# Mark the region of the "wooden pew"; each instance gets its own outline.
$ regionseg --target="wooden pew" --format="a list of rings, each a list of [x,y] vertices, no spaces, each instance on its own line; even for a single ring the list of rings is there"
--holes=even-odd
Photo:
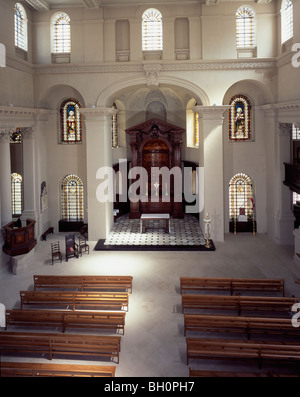
[[[274,292],[279,293],[284,297],[284,279],[258,279],[236,278],[208,278],[186,277],[180,277],[180,293],[192,291],[228,291],[232,296],[234,292],[239,292],[243,291],[250,292]]]
[[[218,339],[186,338],[187,354],[187,365],[191,359],[225,359],[256,360],[258,363],[258,367],[261,368],[263,360],[270,360],[278,362],[294,362],[299,364],[300,356],[300,343],[274,342],[269,342],[265,341],[261,342],[257,341],[223,340]]]
[[[49,333],[7,332],[1,332],[0,343],[0,348],[2,356],[2,361],[4,353],[19,353],[27,355],[34,354],[48,354],[50,360],[57,355],[68,355],[75,356],[79,355],[88,356],[109,357],[119,363],[119,357],[121,337],[119,336],[99,336],[79,334],[63,334]]]
[[[283,374],[272,371],[270,371],[263,373],[238,372],[222,371],[212,371],[193,369],[189,368],[189,377],[243,377],[299,377],[300,375],[300,374]]]
[[[237,310],[239,316],[242,310],[273,311],[280,312],[284,311],[289,313],[293,304],[298,302],[298,299],[293,297],[277,297],[245,296],[237,296],[203,295],[181,294],[182,302],[182,313],[187,309],[194,309],[201,310],[199,309],[233,310]]]
[[[112,290],[132,292],[132,276],[113,276],[83,275],[33,275],[34,283],[34,290],[41,288],[61,288],[80,289],[84,291],[92,289],[93,290]]]
[[[21,309],[22,309],[24,305],[49,305],[54,306],[61,305],[66,306],[71,305],[72,309],[75,310],[77,306],[92,307],[96,307],[101,309],[110,307],[116,310],[121,309],[128,311],[129,299],[129,293],[105,292],[81,292],[53,291],[20,291]]]
[[[290,318],[260,317],[252,317],[213,315],[191,314],[184,314],[184,335],[186,335],[187,331],[201,331],[224,332],[239,332],[246,333],[249,340],[251,334],[256,333],[283,335],[295,335],[300,336],[300,329],[293,326]]]
[[[0,362],[0,377],[34,377],[38,376],[43,377],[115,377],[116,366],[91,365],[57,364],[22,362]]]
[[[116,312],[75,311],[51,310],[31,310],[14,309],[10,310],[6,310],[6,328],[13,325],[28,326],[53,326],[62,327],[62,332],[71,327],[76,328],[80,327],[83,328],[113,330],[120,330],[124,335],[126,313]]]
[[[46,241],[47,237],[47,235],[54,232],[54,228],[53,227],[49,227],[42,235],[42,241]]]

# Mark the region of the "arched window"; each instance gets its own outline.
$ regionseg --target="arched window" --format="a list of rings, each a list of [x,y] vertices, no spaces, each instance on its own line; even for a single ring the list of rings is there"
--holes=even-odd
[[[65,13],[59,13],[53,18],[52,25],[52,53],[71,53],[71,48],[70,25],[70,20],[69,16]]]
[[[236,32],[237,48],[251,48],[255,47],[256,38],[255,37],[255,16],[254,12],[251,8],[243,6],[238,9],[236,13]]]
[[[229,212],[230,220],[243,221],[249,221],[253,220],[253,212],[254,208],[253,197],[253,186],[251,178],[245,174],[239,173],[234,176],[230,181],[229,186]]]
[[[22,177],[20,174],[16,173],[12,173],[11,176],[11,189],[12,209],[12,214],[15,215],[20,216],[22,213],[22,202],[23,204],[22,195]]]
[[[246,96],[242,95],[237,95],[232,97],[229,103],[230,107],[229,112],[229,140],[234,141],[248,141],[252,140],[252,133],[251,129],[252,121],[252,108],[250,100]]]
[[[82,143],[81,117],[79,110],[81,106],[77,100],[73,99],[68,99],[63,101],[60,107],[61,127],[61,143]]]
[[[112,119],[112,146],[113,148],[117,148],[118,146],[118,127],[117,112],[113,114]],[[113,107],[112,105],[113,109],[117,110],[117,107],[115,103],[114,102]]]
[[[151,8],[145,11],[142,17],[142,51],[153,50],[162,50],[163,46],[162,33],[162,14],[157,9]]]
[[[82,180],[77,176],[72,174],[68,174],[70,175],[65,176],[62,182],[61,187],[61,205],[62,219],[69,221],[82,221],[84,217],[83,214],[83,185]]]
[[[282,1],[281,10],[281,42],[283,43],[293,37],[293,5],[291,0],[284,0]]]
[[[16,3],[15,6],[14,22],[15,30],[15,46],[25,51],[27,51],[27,16],[24,8],[20,3]]]

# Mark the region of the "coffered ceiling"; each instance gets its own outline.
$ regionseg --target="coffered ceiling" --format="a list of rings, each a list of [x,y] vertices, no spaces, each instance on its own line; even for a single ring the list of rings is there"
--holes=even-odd
[[[56,8],[75,7],[98,8],[102,6],[115,5],[141,5],[145,4],[151,6],[159,5],[161,2],[159,1],[153,2],[153,0],[25,0],[27,4],[37,11],[45,11]],[[198,3],[206,5],[215,5],[221,2],[225,2],[229,1],[234,2],[238,2],[241,0],[164,0],[163,3]],[[273,0],[249,0],[257,3],[269,3]]]

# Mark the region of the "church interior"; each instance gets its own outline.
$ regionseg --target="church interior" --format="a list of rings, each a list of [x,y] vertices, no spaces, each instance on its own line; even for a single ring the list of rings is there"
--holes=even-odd
[[[0,376],[104,376],[127,377],[242,377],[299,376],[300,343],[297,312],[300,295],[300,112],[300,0],[250,0],[246,4],[238,0],[166,0],[154,3],[147,0],[2,0],[0,6],[0,244],[0,345],[1,353]],[[54,282],[36,290],[35,275],[46,276]],[[46,336],[57,346],[48,349],[39,345]],[[124,286],[122,277],[131,277],[132,286]],[[85,276],[87,287],[76,283]],[[183,280],[193,284],[182,289]],[[62,284],[68,275],[70,284]]]

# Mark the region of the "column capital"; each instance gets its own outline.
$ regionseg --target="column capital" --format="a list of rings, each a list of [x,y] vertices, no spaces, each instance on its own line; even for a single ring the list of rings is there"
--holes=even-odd
[[[25,128],[20,128],[22,136],[25,139],[31,139],[35,138],[35,133],[36,131],[34,127],[23,127]]]
[[[283,123],[279,122],[278,124],[279,130],[279,135],[284,136],[292,137],[292,123]]]
[[[8,144],[10,140],[10,136],[14,131],[14,129],[12,128],[0,128],[0,143],[3,142],[8,142]]]

